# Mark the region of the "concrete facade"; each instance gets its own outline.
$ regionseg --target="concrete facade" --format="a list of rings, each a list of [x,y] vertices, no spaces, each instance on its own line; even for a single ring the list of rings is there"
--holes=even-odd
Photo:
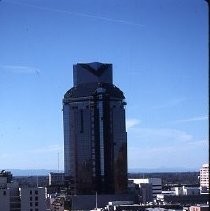
[[[65,179],[64,178],[64,173],[62,173],[50,172],[49,175],[49,186],[63,186],[64,184]]]
[[[162,192],[162,182],[161,178],[147,178],[143,179],[130,179],[128,180],[132,180],[134,184],[140,185],[138,186],[141,187],[141,184],[151,184],[152,188],[152,195],[153,199],[155,199],[157,195],[157,194],[161,194]]]
[[[39,188],[22,188],[20,189],[21,205],[21,211],[45,211],[46,209],[46,204],[47,192],[46,188],[42,187],[37,187]]]
[[[11,172],[10,172],[3,170],[0,173],[0,211],[21,211],[20,204],[20,197],[18,184],[12,182],[12,176]]]
[[[8,189],[0,189],[0,210],[5,211],[10,211],[10,190]]]

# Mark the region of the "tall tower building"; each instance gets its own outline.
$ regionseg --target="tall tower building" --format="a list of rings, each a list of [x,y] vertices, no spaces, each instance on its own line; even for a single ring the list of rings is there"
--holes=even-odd
[[[125,125],[125,98],[123,92],[113,84],[112,75],[112,64],[104,64],[96,62],[87,64],[79,63],[73,66],[73,74],[74,86],[64,95],[63,104],[64,139],[64,163],[65,175],[71,178],[72,184],[76,194],[95,194],[95,192],[106,194],[125,193],[127,189],[127,135]]]
[[[200,170],[200,183],[201,193],[209,193],[209,164],[207,163],[205,164],[203,164],[201,169]]]

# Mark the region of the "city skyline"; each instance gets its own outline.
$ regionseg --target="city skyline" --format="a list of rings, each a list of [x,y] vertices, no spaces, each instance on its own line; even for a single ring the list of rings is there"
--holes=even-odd
[[[126,97],[126,121],[128,136],[128,169],[140,168],[180,167],[198,169],[204,164],[208,162],[208,48],[207,2],[200,0],[178,0],[170,1],[164,0],[154,1],[150,0],[114,1],[64,1],[48,0],[44,2],[36,0],[29,1],[23,0],[5,0],[0,2],[0,24],[1,28],[0,41],[0,96],[1,102],[0,117],[0,143],[1,147],[0,162],[0,169],[10,169],[15,168],[26,169],[39,168],[58,169],[58,152],[60,169],[63,169],[63,138],[62,103],[63,93],[73,85],[72,65],[76,63],[100,62],[113,64],[114,84],[122,89]]]

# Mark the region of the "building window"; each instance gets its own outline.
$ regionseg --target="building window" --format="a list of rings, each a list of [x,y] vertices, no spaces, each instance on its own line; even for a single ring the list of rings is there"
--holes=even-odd
[[[3,195],[6,195],[6,191],[5,192],[4,190]]]
[[[30,201],[30,207],[34,206],[33,205],[32,201],[31,203]]]
[[[30,195],[32,195],[32,190],[30,190]]]
[[[36,196],[35,199],[35,201],[38,201],[38,196]]]
[[[35,194],[37,195],[38,194],[38,190],[35,190]]]
[[[38,202],[35,202],[35,206],[38,206]]]
[[[30,201],[32,201],[32,197],[30,197]]]

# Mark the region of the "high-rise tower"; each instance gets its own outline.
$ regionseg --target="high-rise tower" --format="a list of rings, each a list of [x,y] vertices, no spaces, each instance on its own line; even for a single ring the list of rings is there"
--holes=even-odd
[[[63,104],[64,138],[64,163],[65,175],[71,178],[73,182],[72,186],[77,194],[92,194],[96,192],[108,194],[121,193],[125,193],[127,188],[127,137],[125,125],[125,98],[123,92],[113,84],[112,77],[112,64],[104,64],[96,62],[87,64],[79,63],[73,66],[73,74],[74,86],[64,95]]]
[[[209,164],[207,163],[205,164],[203,164],[201,169],[200,170],[200,187],[201,193],[208,193],[209,191]]]

